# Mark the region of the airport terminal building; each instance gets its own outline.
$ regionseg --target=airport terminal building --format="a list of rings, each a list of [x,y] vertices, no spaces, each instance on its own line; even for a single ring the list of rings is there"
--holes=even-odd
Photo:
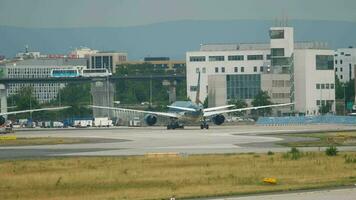
[[[298,113],[308,115],[318,115],[320,107],[327,104],[331,105],[331,110],[335,112],[335,88],[334,65],[334,51],[327,48],[324,43],[310,42],[294,42],[294,31],[292,27],[272,27],[269,32],[270,34],[270,43],[234,44],[205,44],[201,45],[200,50],[186,53],[187,77],[187,94],[190,99],[194,99],[196,94],[198,72],[201,71],[201,86],[200,98],[202,101],[207,97],[209,101],[209,106],[217,106],[226,104],[231,100],[243,100],[250,104],[254,97],[260,90],[267,91],[273,103],[283,103],[296,102],[295,106],[288,108],[280,108],[276,110],[276,114],[280,115],[292,113]]]

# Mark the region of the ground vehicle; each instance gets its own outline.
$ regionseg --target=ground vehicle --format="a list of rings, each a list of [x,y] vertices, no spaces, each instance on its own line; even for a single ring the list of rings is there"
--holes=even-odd
[[[51,75],[49,76],[57,78],[72,77],[80,77],[81,75],[81,73],[79,69],[52,69],[51,71]]]
[[[110,118],[105,117],[103,118],[95,118],[93,124],[93,126],[98,127],[109,127],[113,125],[112,120],[108,119]]]
[[[111,74],[113,73],[108,73],[110,72],[106,69],[84,69],[83,68],[81,76],[82,75],[84,77],[105,77],[113,75]]]

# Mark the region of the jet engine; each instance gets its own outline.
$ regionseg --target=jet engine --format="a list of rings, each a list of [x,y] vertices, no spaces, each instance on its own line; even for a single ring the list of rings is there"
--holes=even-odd
[[[147,125],[152,126],[157,123],[157,116],[149,114],[145,116],[144,119]]]
[[[215,123],[213,124],[219,125],[223,124],[225,120],[225,116],[220,114],[221,115],[217,115],[212,118],[212,121]]]
[[[0,116],[0,126],[4,125],[6,123],[6,119],[2,116]]]

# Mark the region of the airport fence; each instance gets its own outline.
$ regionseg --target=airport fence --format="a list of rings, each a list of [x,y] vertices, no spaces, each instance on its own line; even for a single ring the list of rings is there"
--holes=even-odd
[[[352,125],[356,125],[356,117],[354,116],[340,116],[328,115],[324,115],[322,116],[300,116],[278,117],[262,117],[258,118],[256,124],[261,125],[275,125],[279,126],[286,125],[295,125],[316,124],[339,124]]]

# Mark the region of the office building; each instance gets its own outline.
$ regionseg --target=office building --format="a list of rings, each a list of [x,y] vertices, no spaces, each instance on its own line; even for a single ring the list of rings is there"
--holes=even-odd
[[[187,94],[190,99],[194,99],[196,94],[198,72],[201,72],[201,78],[200,99],[203,100],[208,97],[209,102],[209,106],[217,106],[226,104],[231,100],[243,100],[250,104],[254,97],[260,90],[267,91],[273,103],[283,103],[296,102],[295,106],[287,108],[277,108],[276,113],[280,115],[284,114],[297,113],[308,115],[314,115],[319,114],[319,110],[322,105],[331,104],[331,111],[335,112],[335,87],[333,59],[334,52],[328,49],[325,43],[307,42],[294,42],[294,31],[292,27],[272,27],[269,32],[270,34],[270,43],[234,44],[202,44],[199,51],[187,52],[186,56],[187,68]]]
[[[43,58],[39,59],[31,59],[19,61],[15,61],[7,63],[2,67],[5,72],[5,76],[9,78],[28,78],[33,79],[50,77],[51,69],[61,69],[86,68],[86,63],[87,59],[72,59],[66,58],[56,59]],[[24,87],[32,87],[34,90],[34,95],[37,100],[41,103],[45,103],[50,101],[56,98],[59,90],[66,85],[62,83],[17,83],[15,84],[9,84],[7,90],[7,95],[11,96],[15,94]]]
[[[113,52],[100,52],[93,54],[89,55],[89,59],[88,68],[107,68],[110,72],[115,73],[115,69],[117,65],[121,64],[127,61],[127,53]]]
[[[353,67],[356,63],[356,48],[351,47],[347,48],[337,49],[335,52],[334,62],[335,64],[335,73],[340,82],[345,83],[349,82],[352,79],[354,79],[354,69]]]

